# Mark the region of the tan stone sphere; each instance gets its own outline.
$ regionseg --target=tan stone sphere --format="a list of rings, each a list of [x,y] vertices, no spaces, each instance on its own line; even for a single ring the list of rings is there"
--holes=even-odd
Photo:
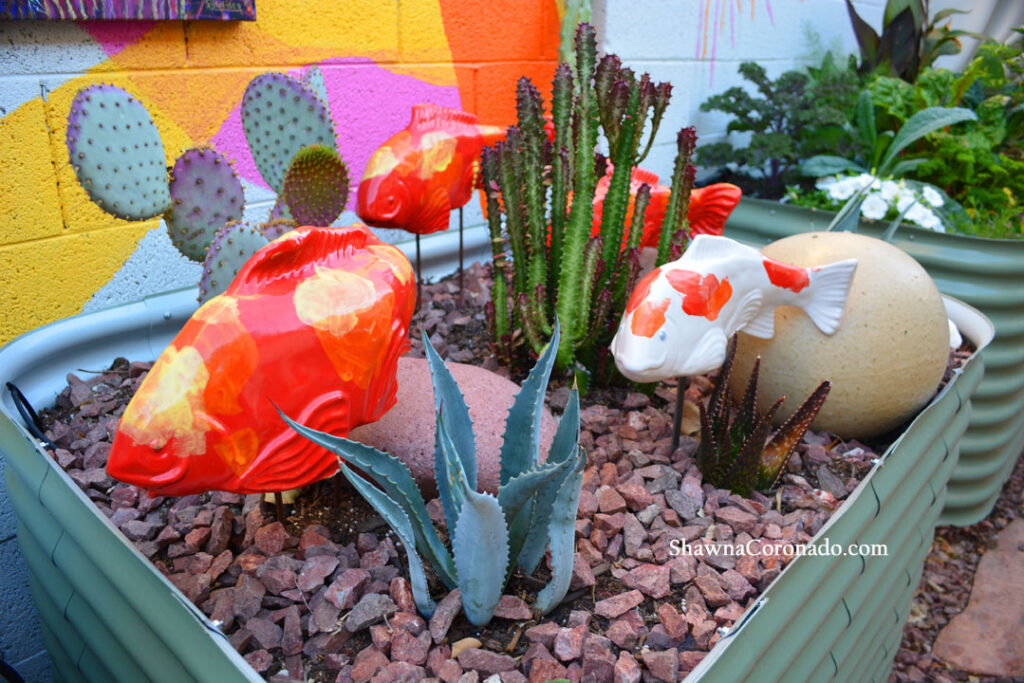
[[[947,367],[949,348],[948,322],[942,298],[930,276],[915,260],[900,249],[881,240],[850,232],[820,232],[795,235],[770,244],[763,249],[764,255],[806,268],[854,257],[859,261],[838,331],[832,337],[821,333],[801,308],[783,307],[776,308],[774,336],[770,339],[755,338],[740,332],[730,390],[735,399],[742,394],[757,355],[761,356],[758,407],[763,410],[781,395],[788,397],[776,417],[776,425],[789,416],[824,379],[832,381],[832,389],[812,427],[832,432],[844,438],[867,438],[887,432],[903,423],[931,399]]]

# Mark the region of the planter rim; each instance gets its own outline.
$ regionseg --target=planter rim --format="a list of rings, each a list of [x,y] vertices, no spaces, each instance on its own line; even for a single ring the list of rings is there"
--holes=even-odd
[[[991,238],[954,232],[942,232],[926,229],[903,221],[894,234],[897,241],[902,235],[910,240],[927,237],[931,238],[965,240],[972,242],[976,242],[981,246],[1000,246],[1004,248],[1009,244],[1020,244],[1024,250],[1024,239],[1000,238]],[[782,210],[802,213],[813,216],[827,218],[822,230],[837,212],[824,209],[813,208],[776,200],[744,196],[740,199],[741,204],[748,204],[771,210]],[[889,221],[867,219],[862,217],[859,221],[860,225],[872,227],[879,232],[883,232],[888,226]]]

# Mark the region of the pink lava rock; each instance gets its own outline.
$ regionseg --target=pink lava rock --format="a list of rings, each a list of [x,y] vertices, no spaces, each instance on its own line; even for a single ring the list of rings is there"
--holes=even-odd
[[[354,429],[349,433],[350,438],[395,456],[406,464],[426,496],[436,495],[433,463],[436,416],[434,412],[433,388],[426,359],[403,357],[398,360],[397,378],[398,384],[397,401],[394,407],[378,421]],[[476,436],[479,490],[496,493],[499,481],[501,448],[506,416],[519,389],[515,383],[480,367],[448,362],[448,367],[464,395],[473,423]],[[542,414],[540,459],[544,462],[558,423],[546,408]]]

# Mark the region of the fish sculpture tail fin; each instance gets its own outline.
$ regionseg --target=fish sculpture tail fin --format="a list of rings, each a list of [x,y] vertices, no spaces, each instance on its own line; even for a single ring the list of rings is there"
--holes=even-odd
[[[810,270],[809,279],[810,300],[802,307],[814,323],[824,334],[831,335],[837,330],[845,307],[857,264],[857,259],[848,259]]]

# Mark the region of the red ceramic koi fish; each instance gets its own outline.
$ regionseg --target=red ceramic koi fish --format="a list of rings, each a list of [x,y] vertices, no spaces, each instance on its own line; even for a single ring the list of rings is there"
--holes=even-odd
[[[850,259],[812,268],[791,265],[763,256],[758,250],[721,236],[697,235],[680,259],[656,269],[640,280],[631,296],[611,347],[617,366],[624,376],[639,382],[657,381],[679,376],[699,374],[718,368],[724,360],[729,337],[738,330],[760,338],[773,337],[775,307],[784,305],[801,307],[824,334],[833,334],[836,330],[844,309],[857,261]]]
[[[367,228],[359,225],[341,229],[299,228],[255,253],[225,292],[201,306],[155,363],[121,418],[106,470],[113,478],[149,489],[153,495],[181,495],[217,490],[245,493],[271,492],[300,487],[338,472],[337,457],[292,431],[278,415],[277,409],[314,428],[340,435],[380,417],[395,403],[397,358],[409,348],[408,330],[415,303],[415,285],[411,265],[399,249],[378,240]]]
[[[371,156],[357,191],[357,214],[370,226],[403,229],[416,234],[425,234],[445,229],[449,226],[449,212],[467,203],[479,181],[480,154],[482,147],[492,145],[504,137],[504,131],[498,127],[479,125],[474,114],[435,105],[418,105],[413,108],[412,119],[408,127],[392,136]]]
[[[687,215],[691,237],[701,234],[721,235],[726,221],[742,195],[740,188],[728,183],[718,183],[701,188],[694,188],[691,192]],[[660,184],[656,174],[641,168],[634,168],[631,175],[630,198],[624,225],[631,225],[637,192],[642,184],[647,183],[651,189],[651,199],[644,216],[643,232],[640,243],[641,247],[657,247],[671,192],[670,187]],[[604,200],[610,185],[613,168],[610,163],[605,174],[597,183],[594,199],[594,217],[592,227],[592,236],[599,234],[603,211]],[[627,242],[624,234],[623,248]]]

